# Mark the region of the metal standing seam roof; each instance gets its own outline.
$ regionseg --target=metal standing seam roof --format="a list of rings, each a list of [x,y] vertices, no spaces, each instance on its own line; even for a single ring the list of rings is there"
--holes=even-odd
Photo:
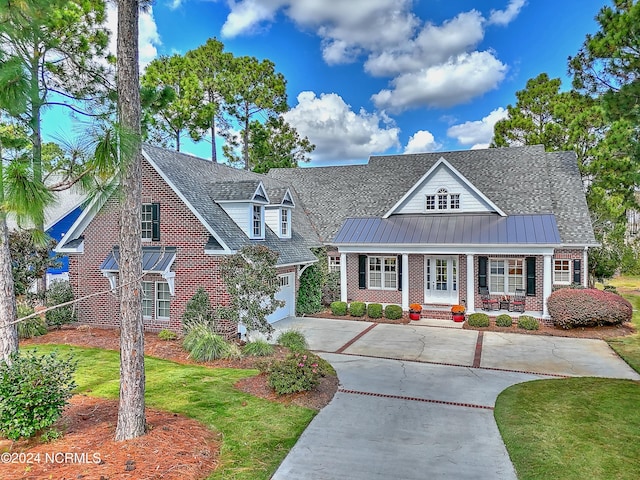
[[[161,273],[169,270],[176,257],[177,247],[142,247],[142,270],[146,273]],[[119,271],[119,247],[115,245],[100,266],[100,271],[109,272],[115,272]]]
[[[443,245],[458,244],[496,245],[516,245],[520,244],[557,245],[561,244],[561,238],[554,214],[528,215],[512,215],[505,217],[497,215],[472,214],[462,215],[397,215],[385,219],[377,217],[346,219],[336,236],[333,243],[338,244],[433,244]]]

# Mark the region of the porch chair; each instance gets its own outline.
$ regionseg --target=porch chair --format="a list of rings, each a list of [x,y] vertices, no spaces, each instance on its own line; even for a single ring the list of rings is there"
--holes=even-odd
[[[499,300],[496,298],[491,298],[487,287],[481,287],[479,290],[482,302],[482,310],[499,310]]]
[[[525,289],[516,289],[509,306],[509,311],[516,312],[520,312],[524,313],[525,309]]]

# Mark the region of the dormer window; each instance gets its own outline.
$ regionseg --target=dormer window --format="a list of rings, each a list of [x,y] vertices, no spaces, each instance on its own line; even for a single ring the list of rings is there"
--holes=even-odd
[[[290,210],[286,208],[282,208],[280,212],[280,237],[285,238],[289,238],[291,235],[291,230],[290,226],[291,222],[291,217]]]
[[[252,205],[252,238],[264,238],[264,226],[263,205]]]
[[[427,194],[425,200],[425,211],[442,210],[460,210],[460,194],[450,194],[446,188],[440,188],[436,194]]]

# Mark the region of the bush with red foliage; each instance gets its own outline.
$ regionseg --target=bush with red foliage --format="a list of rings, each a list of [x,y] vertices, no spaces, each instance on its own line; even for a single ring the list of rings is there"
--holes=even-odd
[[[632,316],[632,306],[627,300],[617,294],[596,289],[579,289],[563,288],[552,293],[548,300],[548,309],[555,326],[565,329],[580,327],[589,327],[615,325],[630,321]]]

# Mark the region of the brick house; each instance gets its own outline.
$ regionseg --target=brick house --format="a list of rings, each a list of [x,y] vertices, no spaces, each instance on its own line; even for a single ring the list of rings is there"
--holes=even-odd
[[[144,327],[149,330],[171,329],[179,332],[186,303],[201,286],[208,292],[213,305],[224,305],[228,299],[219,271],[219,264],[224,257],[235,253],[245,245],[254,244],[264,245],[278,253],[277,271],[280,289],[277,297],[286,303],[269,317],[270,322],[295,314],[295,299],[300,275],[306,266],[318,261],[311,248],[322,246],[293,189],[275,179],[203,160],[189,155],[144,145],[142,174],[143,308]],[[69,277],[77,299],[113,288],[112,292],[78,302],[78,321],[101,326],[113,327],[119,324],[119,301],[116,288],[118,280],[118,236],[119,206],[116,198],[112,197],[101,206],[93,205],[86,208],[58,245],[57,251],[69,255]]]
[[[489,300],[512,299],[517,290],[525,296],[525,312],[548,319],[547,300],[553,289],[576,283],[586,286],[588,281],[587,248],[597,246],[574,152],[545,152],[542,146],[525,147],[383,156],[372,156],[366,165],[271,170],[268,175],[293,186],[303,203],[322,241],[329,249],[329,268],[340,272],[341,300],[400,304],[405,311],[413,303],[423,304],[423,317],[448,318],[451,304],[464,304],[469,314],[482,308],[481,290],[488,289]]]

